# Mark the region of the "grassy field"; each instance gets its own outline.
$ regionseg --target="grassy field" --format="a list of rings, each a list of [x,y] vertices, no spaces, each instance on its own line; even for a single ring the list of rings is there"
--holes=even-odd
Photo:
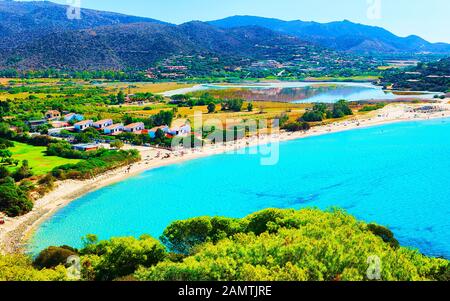
[[[161,83],[109,83],[105,84],[107,88],[105,88],[109,91],[127,90],[129,89],[131,93],[160,93],[172,90],[187,88],[194,86],[193,84],[188,84],[173,82],[165,82]]]
[[[56,167],[66,164],[79,162],[81,160],[67,159],[58,157],[50,156],[46,156],[45,151],[47,147],[37,147],[21,143],[14,142],[15,146],[9,149],[13,154],[13,159],[20,160],[28,160],[29,164],[33,171],[34,175],[42,175],[47,173]],[[14,171],[17,167],[10,167],[10,171]]]
[[[379,77],[377,76],[353,76],[351,77],[313,77],[305,78],[306,81],[336,81],[340,82],[345,81],[374,81],[379,79]]]

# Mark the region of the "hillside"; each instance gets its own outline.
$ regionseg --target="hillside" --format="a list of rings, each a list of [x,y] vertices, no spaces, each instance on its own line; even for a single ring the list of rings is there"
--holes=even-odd
[[[446,92],[450,92],[450,56],[437,62],[423,63],[419,63],[417,67],[413,67],[406,70],[387,72],[382,80],[382,83],[385,87],[392,86],[392,89],[416,91],[423,91]]]
[[[324,23],[297,21],[284,21],[276,19],[265,18],[249,16],[236,16],[209,22],[208,23],[221,28],[234,28],[244,26],[259,26],[287,34],[296,36],[306,41],[338,50],[357,52],[369,52],[392,53],[398,52],[417,53],[421,52],[450,53],[450,45],[443,43],[431,43],[417,36],[399,37],[388,31],[382,28],[353,23],[347,20],[339,22]]]
[[[81,9],[81,19],[77,20],[71,20],[67,18],[67,7],[46,1],[24,2],[4,1],[0,1],[0,49],[11,49],[26,45],[29,41],[57,32],[61,32],[91,28],[101,26],[109,26],[119,24],[126,24],[140,22],[158,23],[160,24],[165,22],[152,19],[130,16],[114,13],[98,11],[86,9]]]
[[[361,55],[370,52],[391,53],[404,52],[415,53],[425,51],[450,51],[450,46],[445,44],[432,44],[416,36],[401,38],[381,28],[355,24],[348,21],[323,24],[312,22],[293,21],[289,22],[273,19],[239,16],[211,22],[189,22],[178,26],[152,19],[86,9],[81,9],[81,20],[71,20],[67,18],[67,7],[46,1],[30,2],[0,1],[0,69],[17,71],[53,69],[76,71],[109,70],[153,70],[149,77],[160,78],[183,78],[187,76],[222,76],[228,72],[238,77],[263,77],[281,74],[288,77],[317,76],[347,76],[376,72],[377,62]]]
[[[38,39],[33,40],[24,47],[19,47],[2,52],[0,61],[2,66],[23,69],[55,68],[91,70],[96,69],[146,69],[153,65],[157,62],[175,55],[193,56],[198,55],[206,55],[232,58],[236,61],[246,58],[254,59],[279,58],[286,54],[301,53],[298,48],[309,46],[297,38],[286,36],[266,29],[255,27],[248,27],[233,29],[219,29],[207,24],[199,22],[191,22],[179,26],[151,23],[142,23],[124,24],[81,30],[58,32],[46,35]],[[318,48],[311,46],[312,50]]]

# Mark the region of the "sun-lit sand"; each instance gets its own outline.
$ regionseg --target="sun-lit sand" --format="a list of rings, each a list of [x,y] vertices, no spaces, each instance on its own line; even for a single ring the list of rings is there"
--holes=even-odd
[[[365,127],[405,121],[421,120],[450,117],[450,110],[449,99],[445,99],[439,105],[444,111],[431,113],[417,113],[412,110],[424,105],[391,104],[380,110],[361,116],[356,115],[350,119],[326,125],[315,127],[309,131],[292,133],[282,132],[265,135],[256,136],[229,143],[217,145],[208,145],[199,150],[169,151],[146,147],[138,147],[143,160],[130,166],[114,170],[90,180],[80,181],[69,180],[58,183],[56,188],[44,197],[36,201],[33,211],[23,216],[15,218],[5,218],[5,224],[0,226],[0,252],[7,253],[23,251],[25,243],[37,226],[50,217],[59,209],[85,194],[120,181],[148,170],[159,167],[240,149],[252,146],[303,138]]]

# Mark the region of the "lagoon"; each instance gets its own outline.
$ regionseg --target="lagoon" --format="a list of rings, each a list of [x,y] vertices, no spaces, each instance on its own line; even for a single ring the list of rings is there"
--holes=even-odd
[[[436,93],[421,92],[419,93],[402,93],[399,95],[391,91],[385,91],[379,86],[374,85],[370,83],[344,82],[279,82],[275,83],[239,84],[207,84],[166,92],[162,94],[167,97],[179,94],[183,94],[204,91],[214,91],[227,90],[228,97],[241,98],[250,101],[269,101],[299,103],[315,103],[319,102],[326,103],[334,103],[342,99],[350,101],[391,101],[405,99],[432,99]]]
[[[81,237],[87,234],[97,234],[101,240],[117,236],[139,236],[147,233],[157,238],[169,223],[176,220],[205,215],[217,215],[233,217],[240,217],[268,207],[289,208],[316,207],[323,209],[339,206],[362,220],[388,226],[404,246],[416,248],[428,255],[450,257],[450,119],[407,122],[367,128],[284,142],[280,146],[280,161],[274,166],[262,166],[258,155],[223,154],[186,162],[148,171],[138,176],[91,193],[73,202],[58,212],[41,226],[30,241],[29,251],[35,253],[50,245],[64,245],[81,246]]]

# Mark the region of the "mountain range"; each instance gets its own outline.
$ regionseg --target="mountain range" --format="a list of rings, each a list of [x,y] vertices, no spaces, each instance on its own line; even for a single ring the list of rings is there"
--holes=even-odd
[[[413,35],[403,38],[395,35],[387,30],[380,27],[370,26],[353,23],[347,20],[339,22],[322,23],[312,22],[306,22],[298,20],[294,21],[285,21],[277,19],[266,18],[250,16],[234,16],[229,18],[208,22],[210,24],[222,28],[234,28],[246,26],[258,26],[289,35],[295,36],[305,41],[337,50],[345,51],[373,53],[377,52],[386,53],[404,52],[409,53],[427,52],[438,53],[446,53],[450,52],[450,44],[440,43],[431,43],[417,36]]]
[[[323,51],[348,52],[360,54],[369,52],[392,53],[406,52],[411,53],[427,52],[440,53],[450,53],[450,45],[441,43],[433,44],[415,36],[401,38],[381,28],[362,25],[346,21],[323,24],[313,22],[289,21],[246,16],[237,16],[209,22],[194,21],[179,25],[172,24],[153,19],[86,9],[81,9],[81,19],[71,20],[67,18],[67,7],[46,1],[24,2],[0,1],[0,68],[35,69],[45,68],[78,69],[145,69],[157,62],[175,55],[208,55],[237,60],[250,59],[278,59],[285,56],[307,56],[311,53],[319,53]]]

